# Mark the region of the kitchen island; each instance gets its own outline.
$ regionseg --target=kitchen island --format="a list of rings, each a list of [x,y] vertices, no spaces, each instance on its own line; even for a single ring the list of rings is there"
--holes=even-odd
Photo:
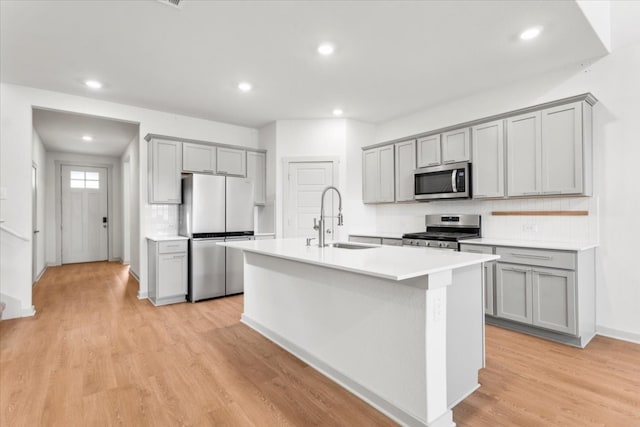
[[[465,253],[423,248],[364,245],[370,247],[355,249],[309,246],[301,239],[277,239],[221,244],[244,251],[244,279],[245,289],[243,322],[329,377],[403,425],[416,426],[453,426],[451,408],[477,388],[478,370],[484,365],[484,341],[482,263],[499,258],[493,255]]]

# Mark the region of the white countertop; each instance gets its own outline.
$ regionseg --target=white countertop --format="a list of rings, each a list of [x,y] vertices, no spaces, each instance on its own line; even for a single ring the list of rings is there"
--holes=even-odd
[[[147,239],[153,241],[159,242],[164,241],[188,240],[189,240],[189,238],[184,236],[177,236],[173,235],[175,236],[146,236]]]
[[[373,237],[387,238],[394,239],[402,239],[402,235],[405,233],[395,232],[349,232],[350,236]]]
[[[600,246],[596,243],[563,242],[541,241],[521,240],[486,238],[475,239],[461,240],[460,244],[472,244],[481,245],[500,246],[517,247],[543,249],[577,251],[582,251],[594,248]]]
[[[373,245],[371,249],[348,249],[328,247],[320,248],[316,245],[306,246],[305,239],[275,239],[271,240],[258,240],[238,242],[221,242],[217,244],[250,252],[331,268],[398,281],[468,266],[500,258],[494,255],[459,252],[425,248]]]

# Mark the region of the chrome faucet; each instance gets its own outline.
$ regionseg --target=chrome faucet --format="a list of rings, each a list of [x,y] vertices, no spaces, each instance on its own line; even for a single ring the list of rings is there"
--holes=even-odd
[[[322,248],[325,246],[325,232],[324,228],[325,224],[324,205],[324,201],[325,195],[328,190],[335,190],[339,198],[338,217],[338,226],[343,226],[342,205],[341,194],[337,188],[333,186],[328,186],[323,190],[321,197],[321,206],[320,219],[316,224],[316,218],[314,218],[314,224],[313,228],[319,232],[318,239],[318,246]]]

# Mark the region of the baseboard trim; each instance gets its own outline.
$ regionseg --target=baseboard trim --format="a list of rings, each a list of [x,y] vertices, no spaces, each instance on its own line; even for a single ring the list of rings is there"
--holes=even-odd
[[[140,280],[136,273],[133,270],[129,269],[129,273],[136,281],[140,282]]]
[[[29,308],[23,309],[22,309],[21,313],[21,317],[30,317],[35,316],[36,312],[36,310],[34,306],[32,304]]]
[[[596,326],[596,334],[610,338],[616,339],[629,342],[636,344],[640,344],[640,334],[636,333],[619,330],[602,326]]]
[[[451,420],[451,411],[449,410],[439,418],[427,425],[424,421],[397,407],[382,397],[367,389],[358,383],[352,380],[303,349],[273,331],[250,318],[243,313],[241,317],[241,322],[248,326],[288,352],[300,359],[327,377],[363,400],[381,412],[388,416],[402,425],[412,427],[418,427],[455,426]]]
[[[33,283],[32,286],[34,286],[37,284],[44,274],[48,267],[48,264],[45,264],[45,265],[38,275],[37,275],[36,279]]]

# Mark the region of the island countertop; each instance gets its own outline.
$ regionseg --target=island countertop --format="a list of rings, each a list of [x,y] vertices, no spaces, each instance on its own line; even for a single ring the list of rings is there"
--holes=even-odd
[[[496,255],[459,252],[437,249],[408,247],[373,245],[359,245],[372,247],[365,249],[347,249],[331,247],[320,248],[316,245],[306,246],[304,239],[287,239],[259,240],[236,242],[220,242],[219,245],[265,255],[371,276],[398,281],[419,277],[482,263],[498,259]]]

